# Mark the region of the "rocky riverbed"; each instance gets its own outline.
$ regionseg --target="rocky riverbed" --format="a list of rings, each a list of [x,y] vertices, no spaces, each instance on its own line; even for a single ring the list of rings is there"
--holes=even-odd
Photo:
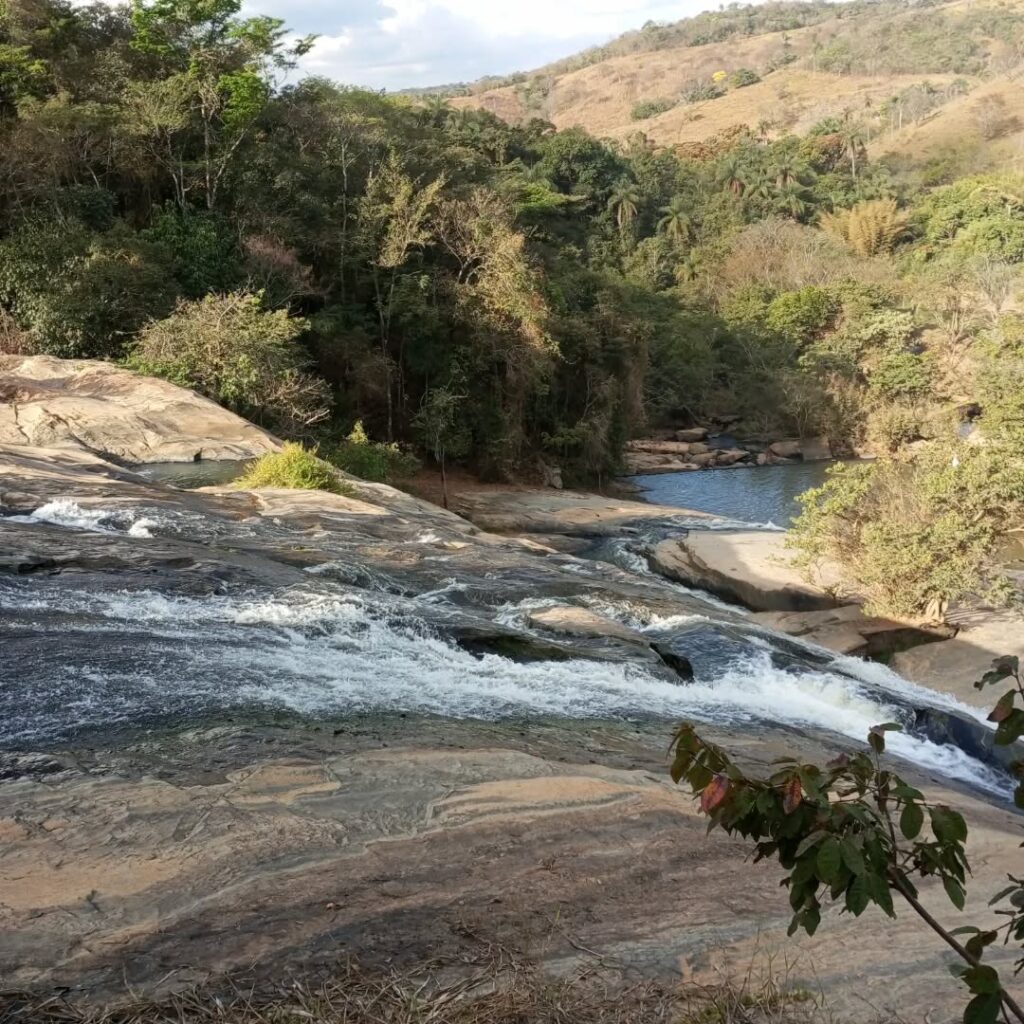
[[[855,746],[872,723],[899,718],[908,729],[892,746],[910,777],[968,811],[974,830],[977,907],[1015,858],[1018,818],[1005,806],[1006,783],[976,715],[940,694],[916,688],[883,669],[786,636],[735,603],[751,562],[706,552],[720,578],[694,577],[692,549],[708,517],[566,492],[491,491],[450,513],[389,488],[351,480],[351,496],[296,491],[182,490],[145,479],[130,465],[210,452],[240,458],[273,448],[276,439],[189,393],[97,364],[0,358],[0,796],[0,988],[70,989],[77,999],[175,987],[218,971],[256,964],[268,978],[356,954],[385,961],[416,960],[485,940],[510,944],[559,972],[592,950],[654,975],[706,976],[783,945],[788,915],[776,868],[746,864],[744,844],[705,833],[689,799],[665,777],[666,749],[675,722],[690,717],[752,764],[796,748],[815,758]],[[824,940],[799,942],[798,981],[823,989],[847,1019],[874,1019],[880,1012],[928,1009],[935,1024],[958,1017],[955,984],[938,970],[945,954],[912,921],[829,919]],[[788,583],[761,579],[759,588],[776,596]],[[881,927],[894,953],[879,956]],[[691,569],[666,570],[669,553]],[[828,613],[835,595],[815,592]],[[776,556],[760,552],[765,574]]]

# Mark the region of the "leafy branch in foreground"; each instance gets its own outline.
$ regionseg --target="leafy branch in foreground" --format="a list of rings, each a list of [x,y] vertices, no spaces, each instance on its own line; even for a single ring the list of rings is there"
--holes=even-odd
[[[1001,1017],[1024,1022],[1024,1010],[1004,986],[997,969],[983,962],[987,947],[998,941],[1024,943],[1024,878],[1009,876],[1010,884],[993,898],[992,905],[1008,901],[1010,909],[996,911],[1008,920],[998,928],[964,927],[949,931],[921,903],[915,879],[939,879],[950,902],[962,912],[966,902],[968,826],[960,813],[945,804],[935,803],[882,764],[886,733],[902,727],[891,722],[873,727],[868,736],[870,751],[837,757],[823,768],[791,758],[778,759],[775,771],[765,779],[746,775],[722,748],[703,740],[688,722],[674,736],[671,775],[676,783],[685,782],[699,796],[701,811],[710,817],[710,825],[755,842],[755,861],[774,858],[790,873],[782,882],[788,889],[793,914],[789,935],[802,928],[812,936],[821,922],[823,904],[831,901],[858,918],[872,903],[896,918],[895,893],[965,962],[954,971],[972,994],[964,1014],[965,1024],[994,1024]],[[1000,746],[1015,743],[1024,733],[1024,683],[1018,658],[998,658],[976,688],[1012,680],[1014,685],[999,700],[989,718],[996,726],[993,741]],[[1013,798],[1024,809],[1024,760],[1009,766],[1019,781]],[[1024,967],[1024,956],[1015,964],[1018,974]]]

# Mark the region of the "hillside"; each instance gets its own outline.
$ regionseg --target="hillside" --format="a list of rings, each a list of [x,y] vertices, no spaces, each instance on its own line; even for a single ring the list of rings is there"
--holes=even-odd
[[[1009,108],[1008,128],[1017,102],[1013,80],[1024,33],[1024,4],[1019,0],[954,0],[948,3],[918,4],[907,2],[777,5],[737,9],[679,23],[634,34],[622,40],[652,35],[651,47],[618,55],[625,42],[617,41],[604,48],[611,56],[585,55],[513,79],[497,88],[471,87],[450,101],[455,108],[483,108],[514,124],[542,117],[560,129],[579,125],[599,137],[625,139],[639,130],[657,145],[698,142],[742,125],[771,124],[773,130],[801,133],[824,118],[852,111],[871,122],[877,152],[900,151],[904,145],[964,139],[964,129],[977,134],[976,98],[995,95]],[[719,26],[720,40],[695,45],[691,40],[705,37],[683,27],[714,17],[733,20]],[[761,31],[779,20],[756,14],[781,7],[810,24],[785,30]],[[742,11],[749,11],[746,24],[736,25]]]

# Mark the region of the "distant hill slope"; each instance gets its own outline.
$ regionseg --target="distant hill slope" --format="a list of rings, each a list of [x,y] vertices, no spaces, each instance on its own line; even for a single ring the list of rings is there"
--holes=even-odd
[[[661,145],[698,142],[742,124],[772,122],[777,130],[803,131],[821,119],[846,113],[869,116],[884,130],[873,148],[894,152],[919,140],[937,145],[970,127],[977,97],[997,94],[1008,107],[1004,136],[1008,134],[1021,91],[1011,79],[1024,56],[1024,0],[935,0],[915,3],[910,0],[856,0],[851,4],[791,3],[729,9],[668,26],[649,26],[601,48],[487,89],[482,82],[450,100],[456,108],[483,108],[512,123],[540,117],[561,128],[579,125],[598,136],[623,139],[638,131]],[[762,30],[780,24],[797,25],[790,29]],[[695,45],[693,40],[725,36]],[[637,52],[617,53],[632,46]]]

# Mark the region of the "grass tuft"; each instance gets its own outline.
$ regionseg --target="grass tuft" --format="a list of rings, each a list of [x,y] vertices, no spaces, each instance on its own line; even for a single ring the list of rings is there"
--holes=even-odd
[[[351,490],[342,480],[334,469],[317,455],[316,450],[305,449],[300,443],[287,442],[280,451],[267,453],[250,465],[244,475],[236,481],[236,486],[242,489],[281,488],[321,490],[337,494],[352,494]]]

